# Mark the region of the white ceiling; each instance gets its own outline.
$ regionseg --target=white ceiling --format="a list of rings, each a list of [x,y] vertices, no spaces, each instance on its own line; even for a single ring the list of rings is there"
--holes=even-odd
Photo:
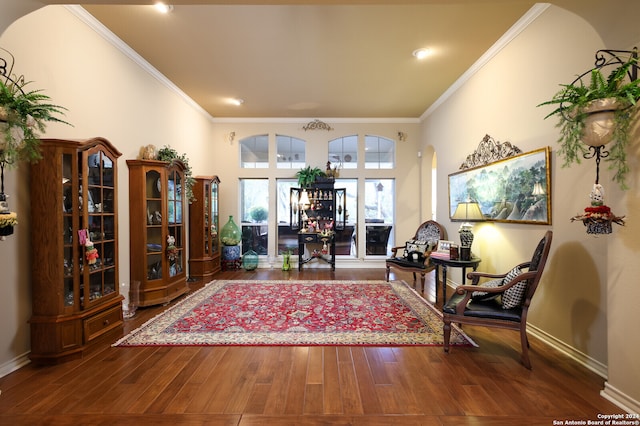
[[[531,0],[319,0],[249,1],[173,0],[173,11],[165,15],[158,14],[149,4],[153,1],[86,0],[83,7],[98,20],[214,117],[279,117],[418,118],[536,3]],[[610,24],[610,7],[617,3],[628,3],[637,10],[638,0],[559,0],[554,3],[579,12],[595,26]],[[412,56],[412,51],[424,47],[432,48],[432,56],[420,62]],[[245,99],[242,106],[229,105],[228,100],[234,97]],[[50,4],[65,3],[58,0],[42,1]]]

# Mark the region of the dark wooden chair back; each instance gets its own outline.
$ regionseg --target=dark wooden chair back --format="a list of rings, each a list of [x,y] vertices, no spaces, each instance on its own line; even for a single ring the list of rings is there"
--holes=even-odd
[[[426,274],[434,270],[435,266],[430,263],[428,254],[430,252],[425,253],[424,259],[417,262],[407,259],[403,255],[407,244],[391,248],[392,256],[386,260],[386,280],[389,281],[391,268],[395,268],[399,270],[410,272],[413,274],[413,279],[414,287],[416,284],[417,274],[421,275],[421,286],[424,286]],[[438,241],[446,239],[446,231],[442,225],[433,220],[429,220],[422,223],[417,229],[412,240],[424,241],[428,242],[430,246],[435,247]]]
[[[531,365],[528,353],[529,342],[526,333],[526,325],[529,306],[539,284],[548,258],[553,234],[549,229],[539,242],[530,261],[519,264],[507,273],[501,274],[491,274],[475,271],[467,274],[467,278],[471,281],[470,285],[458,286],[454,294],[445,304],[443,308],[444,336],[444,347],[445,353],[449,351],[451,323],[466,324],[512,329],[520,331],[522,351],[521,360],[526,367],[530,369]],[[505,297],[506,292],[514,292],[518,294],[517,287],[523,288],[522,295],[520,302],[507,305]],[[480,282],[481,278],[490,279],[496,284],[496,280],[503,280],[498,286],[483,286]],[[511,272],[516,268],[523,272],[517,274]]]

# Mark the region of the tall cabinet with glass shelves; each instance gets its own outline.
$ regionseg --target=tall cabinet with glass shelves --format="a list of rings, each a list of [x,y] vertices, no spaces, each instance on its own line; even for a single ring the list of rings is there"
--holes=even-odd
[[[215,273],[221,270],[219,239],[218,235],[219,229],[219,202],[218,195],[220,181],[217,176],[196,176],[192,190],[195,198],[189,206],[189,278],[209,282]]]
[[[32,290],[31,349],[30,358],[37,363],[56,363],[81,356],[85,346],[98,337],[122,326],[122,297],[119,293],[118,281],[117,160],[121,153],[106,139],[94,138],[83,141],[44,139],[40,144],[42,159],[31,165],[31,182],[30,187],[31,209]]]
[[[138,291],[137,297],[139,306],[147,306],[167,303],[190,290],[186,282],[185,261],[185,217],[184,164],[179,161],[168,162],[155,160],[126,160],[129,170],[130,246],[131,265],[130,266],[131,282]]]

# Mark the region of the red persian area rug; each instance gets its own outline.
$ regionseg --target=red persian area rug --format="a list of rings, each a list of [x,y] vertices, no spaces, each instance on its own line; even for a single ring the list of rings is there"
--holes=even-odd
[[[367,345],[372,346],[443,345],[443,324],[440,313],[404,281],[281,281],[215,280],[116,342],[113,346],[190,345]],[[456,327],[452,327],[451,345],[474,345],[471,339]]]

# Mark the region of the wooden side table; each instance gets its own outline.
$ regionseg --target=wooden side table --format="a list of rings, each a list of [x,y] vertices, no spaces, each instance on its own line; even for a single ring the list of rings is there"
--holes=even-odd
[[[466,281],[466,269],[471,268],[475,271],[481,261],[479,257],[474,257],[470,260],[454,260],[447,258],[439,257],[431,255],[430,258],[431,262],[435,265],[436,283],[436,303],[437,301],[437,288],[439,277],[439,269],[442,268],[442,283],[443,305],[447,302],[446,294],[447,272],[448,267],[461,268],[462,270],[462,284],[464,285]]]

